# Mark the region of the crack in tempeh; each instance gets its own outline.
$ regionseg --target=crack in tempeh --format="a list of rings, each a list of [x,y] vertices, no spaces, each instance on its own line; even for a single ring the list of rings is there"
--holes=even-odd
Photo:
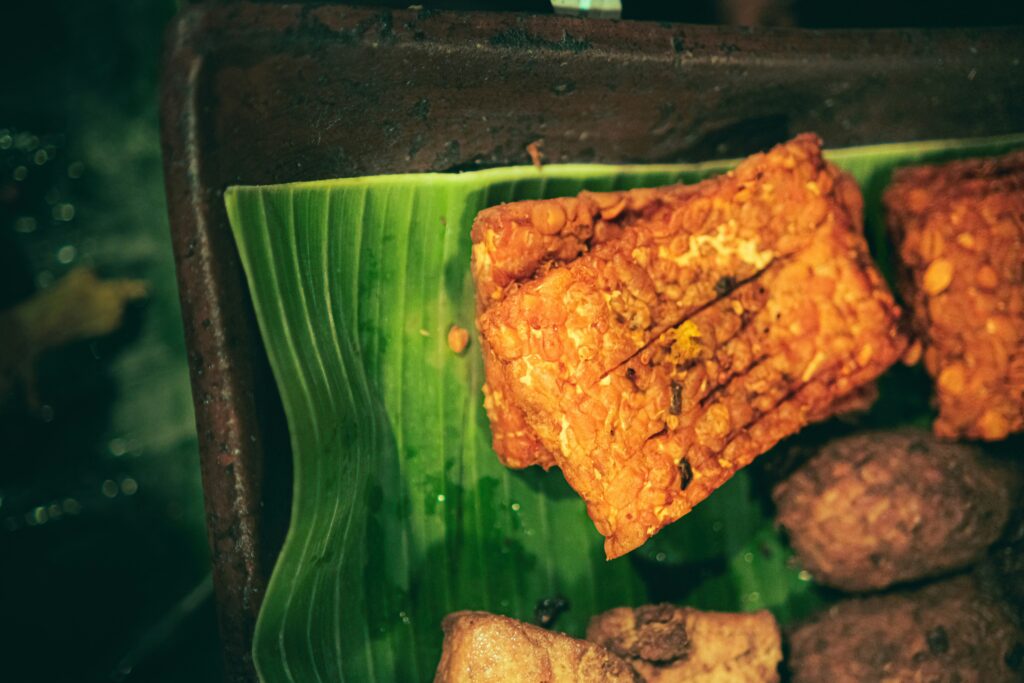
[[[790,256],[775,258],[764,268],[744,279],[737,281],[729,294],[721,295],[716,298],[698,306],[693,310],[681,314],[681,318],[663,326],[657,326],[651,329],[652,337],[644,345],[618,364],[604,373],[595,383],[599,382],[609,375],[615,372],[632,361],[638,356],[661,340],[664,334],[678,328],[707,310],[714,308],[717,304],[731,299],[732,293],[744,286],[757,281],[777,263],[786,261]]]

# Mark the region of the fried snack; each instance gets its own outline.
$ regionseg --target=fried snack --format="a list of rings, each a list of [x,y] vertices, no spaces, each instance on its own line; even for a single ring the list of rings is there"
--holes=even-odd
[[[994,585],[1017,615],[1018,620],[1024,623],[1024,506],[1018,505],[999,541],[990,549],[987,557],[978,565],[976,572],[989,584]],[[1024,645],[1022,645],[1021,657],[1024,657]]]
[[[622,206],[608,220],[625,216],[628,227],[566,264],[538,270],[536,277],[503,290],[483,289],[498,301],[479,314],[491,397],[500,386],[501,401],[519,409],[524,421],[586,503],[611,559],[637,547],[664,525],[682,516],[753,458],[810,421],[830,416],[836,402],[876,377],[897,358],[905,343],[894,327],[898,311],[868,257],[860,226],[861,199],[854,183],[822,160],[818,139],[807,135],[743,162],[734,172],[694,185],[623,193]],[[546,217],[543,201],[528,206],[506,205],[482,213],[476,224],[522,225],[526,215]],[[496,449],[501,449],[502,415],[490,402]],[[518,265],[501,271],[522,274]]]
[[[922,589],[840,602],[790,633],[787,663],[793,683],[901,681],[915,681],[997,683],[1019,681],[1024,677],[1024,648],[1021,644],[1024,634],[1002,601],[981,588],[972,576],[963,576],[932,584]]]
[[[462,611],[447,615],[442,624],[445,635],[442,655],[434,679],[435,683],[535,683],[539,681],[550,683],[588,683],[615,682],[632,683],[637,680],[631,668],[624,661],[601,646],[534,626],[506,617],[478,611]]]
[[[822,584],[848,591],[878,590],[897,583],[933,576],[965,567],[984,557],[986,549],[999,538],[1017,502],[1020,489],[1020,472],[1005,462],[987,456],[976,446],[941,442],[926,431],[909,429],[861,433],[828,442],[818,453],[773,489],[778,521],[785,529],[801,563]]]
[[[592,618],[587,630],[587,639],[600,644],[629,663],[641,678],[648,683],[773,683],[779,681],[778,666],[782,659],[781,637],[775,618],[767,611],[747,614],[708,612],[665,604],[635,608],[616,608]]]
[[[897,170],[884,198],[890,230],[903,266],[901,292],[911,308],[913,329],[923,343],[925,367],[935,381],[939,413],[933,429],[938,436],[999,440],[1024,429],[1024,153],[1019,152],[997,158],[972,160]]]
[[[592,193],[583,191],[579,196],[540,201],[524,201],[483,211],[474,222],[471,236],[473,243],[472,272],[476,286],[476,306],[478,316],[503,299],[509,290],[545,271],[574,259],[595,245],[618,236],[634,224],[645,208],[658,199],[652,190],[639,189],[627,192]],[[490,418],[495,450],[504,465],[517,469],[537,464],[548,470],[555,463],[554,455],[544,447],[528,424],[521,408],[510,399],[504,375],[495,371],[497,364],[484,337],[482,341],[487,379],[484,388],[486,409]],[[681,196],[691,190],[686,186],[675,186],[670,194]]]

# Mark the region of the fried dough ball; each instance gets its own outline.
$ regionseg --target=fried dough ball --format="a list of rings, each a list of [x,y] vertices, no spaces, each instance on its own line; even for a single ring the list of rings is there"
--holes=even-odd
[[[554,632],[503,616],[477,611],[462,611],[447,615],[442,624],[445,635],[442,654],[434,679],[436,683],[633,683],[637,680],[629,664],[599,645]]]
[[[963,568],[982,558],[990,545],[998,539],[1020,497],[1020,471],[1010,462],[985,455],[978,446],[941,442],[925,430],[905,429],[859,433],[830,441],[786,479],[775,486],[772,495],[778,509],[777,521],[786,531],[801,563],[819,583],[848,591],[874,590]]]
[[[939,683],[1009,683],[1024,680],[1024,634],[1003,601],[984,590],[970,575],[944,580],[916,590],[893,593],[875,597],[851,599],[839,603],[796,628],[790,633],[787,663],[793,683],[875,683],[881,681],[925,681]]]

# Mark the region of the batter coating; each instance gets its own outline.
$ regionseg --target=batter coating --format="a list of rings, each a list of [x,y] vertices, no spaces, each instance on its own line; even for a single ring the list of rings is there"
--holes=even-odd
[[[534,278],[504,290],[488,289],[496,302],[483,310],[477,321],[487,348],[488,385],[500,390],[502,402],[520,409],[523,421],[585,501],[611,559],[634,549],[668,523],[679,518],[759,454],[809,422],[829,416],[839,400],[876,377],[897,358],[905,343],[894,326],[898,311],[870,261],[860,227],[860,196],[852,182],[821,159],[818,139],[806,134],[765,154],[753,156],[730,173],[693,186],[658,190],[626,229],[566,264],[540,269]],[[492,400],[489,410],[499,449],[503,421]],[[494,210],[525,212],[511,204]]]
[[[1001,157],[960,161],[942,165],[907,168],[896,171],[884,197],[889,227],[903,266],[902,294],[910,306],[914,330],[924,347],[924,364],[935,383],[939,415],[932,428],[939,437],[997,440],[1024,429],[1024,153],[1018,152]]]

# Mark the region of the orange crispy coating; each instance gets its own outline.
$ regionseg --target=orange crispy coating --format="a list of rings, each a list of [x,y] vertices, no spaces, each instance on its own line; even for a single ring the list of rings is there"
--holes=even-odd
[[[606,552],[613,558],[638,546],[664,525],[684,515],[760,453],[809,422],[832,414],[832,403],[878,375],[897,359],[903,343],[894,333],[895,309],[876,274],[846,256],[856,237],[849,231],[823,228],[808,247],[675,328],[666,353],[660,340],[578,398],[577,405],[563,409],[562,456],[559,461],[569,483],[584,495],[597,528],[607,537]]]
[[[814,137],[804,136],[765,155],[757,155],[730,173],[693,186],[680,203],[661,203],[651,214],[617,238],[599,244],[583,256],[524,284],[479,316],[497,358],[512,365],[516,376],[588,386],[649,344],[654,338],[720,296],[715,288],[724,277],[739,282],[764,270],[773,260],[804,248],[814,230],[836,207],[828,200],[835,194],[838,171],[822,162]]]
[[[626,661],[646,683],[775,683],[779,681],[778,666],[782,659],[782,639],[776,619],[767,611],[743,614],[737,613],[707,612],[663,603],[632,608],[620,607],[592,617],[587,629],[587,639],[603,646]]]
[[[611,559],[640,545],[664,525],[682,516],[754,457],[810,421],[828,416],[835,401],[877,376],[897,358],[905,343],[895,330],[897,310],[871,264],[860,229],[860,197],[854,184],[821,159],[818,139],[807,135],[743,162],[734,172],[690,187],[648,191],[652,197],[621,234],[593,246],[582,256],[501,291],[477,319],[488,350],[488,383],[501,387],[504,401],[516,409],[586,503]],[[545,215],[535,201],[530,214]]]
[[[936,436],[1001,440],[1011,433],[1024,430],[1024,180],[1024,151],[995,158],[962,161],[897,170],[884,198],[891,233],[904,268],[901,290],[911,309],[913,330],[923,344],[925,368],[935,380],[939,415],[933,426]]]
[[[476,286],[478,316],[503,299],[507,291],[545,271],[574,259],[595,245],[618,236],[655,207],[665,202],[678,201],[693,190],[681,184],[659,194],[649,188],[620,192],[582,192],[578,196],[539,201],[525,201],[503,205],[482,211],[474,222],[472,233],[473,249],[472,270]],[[495,451],[505,466],[517,469],[537,464],[547,469],[555,464],[554,455],[545,448],[529,425],[521,408],[511,400],[503,373],[499,372],[489,344],[483,339],[486,380],[484,388],[486,409],[491,423]]]

